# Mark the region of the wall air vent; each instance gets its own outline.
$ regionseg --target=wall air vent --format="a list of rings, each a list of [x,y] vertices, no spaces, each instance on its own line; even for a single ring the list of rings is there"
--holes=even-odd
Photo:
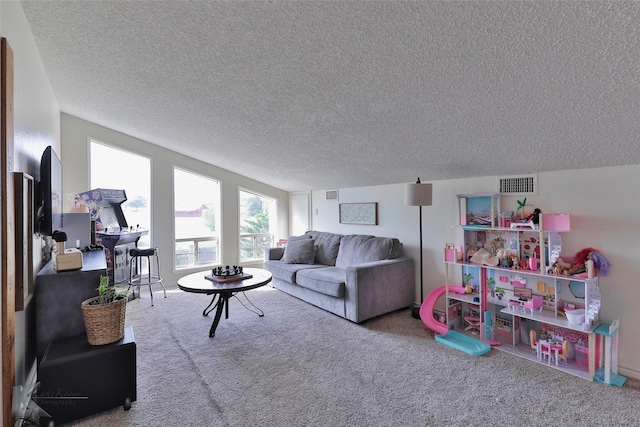
[[[326,191],[325,196],[325,200],[338,200],[338,190],[329,190],[331,191]]]
[[[537,174],[530,174],[528,175],[519,175],[498,177],[497,186],[499,188],[496,190],[500,193],[512,195],[537,195]]]

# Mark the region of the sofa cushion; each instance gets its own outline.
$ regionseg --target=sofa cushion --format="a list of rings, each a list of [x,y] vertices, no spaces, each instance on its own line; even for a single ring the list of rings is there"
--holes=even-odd
[[[288,241],[289,242],[300,240],[307,240],[312,238],[310,235],[306,234],[302,235],[296,236],[289,236]]]
[[[312,237],[315,243],[316,247],[315,263],[331,266],[335,266],[342,235],[328,232],[311,231],[307,231],[306,234]]]
[[[282,259],[285,264],[313,264],[315,257],[315,247],[313,239],[300,239],[288,242]]]
[[[273,278],[276,278],[294,284],[296,283],[296,274],[301,270],[317,268],[322,268],[326,266],[315,264],[286,264],[280,260],[269,260],[264,263],[265,269],[272,273]]]
[[[291,242],[299,240],[304,240],[311,239],[311,236],[304,234],[305,235],[295,236],[289,236],[287,242]],[[283,249],[283,253],[282,254],[281,259],[284,259],[284,250],[286,250],[286,244]]]
[[[347,235],[342,238],[336,262],[336,267],[346,268],[352,265],[382,260],[395,258],[399,255],[400,249],[400,243],[397,239],[393,238],[378,237],[366,235]]]
[[[340,298],[344,297],[346,274],[346,270],[338,267],[324,267],[320,268],[300,270],[297,274],[296,279],[296,283],[300,286],[327,295]]]

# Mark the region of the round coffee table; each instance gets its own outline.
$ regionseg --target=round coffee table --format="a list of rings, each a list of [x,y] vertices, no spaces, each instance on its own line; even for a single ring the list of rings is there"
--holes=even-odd
[[[233,296],[239,292],[243,292],[263,286],[270,282],[272,278],[271,273],[263,269],[255,268],[244,268],[243,272],[248,275],[252,275],[254,277],[219,283],[205,278],[205,276],[211,274],[211,270],[189,274],[181,278],[177,281],[178,287],[183,291],[193,293],[199,293],[209,295],[213,295],[212,299],[208,306],[203,310],[203,316],[207,316],[215,308],[216,312],[209,334],[210,337],[214,337],[216,329],[220,320],[223,309],[225,309],[225,318],[228,319],[229,315],[228,300]],[[257,314],[261,317],[265,314],[261,311]]]

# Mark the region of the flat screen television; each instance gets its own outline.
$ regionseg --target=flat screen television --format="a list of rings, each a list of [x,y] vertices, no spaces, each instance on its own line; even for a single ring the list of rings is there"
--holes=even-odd
[[[523,287],[514,287],[513,289],[514,293],[514,297],[520,299],[524,300],[528,300],[532,299],[532,289],[527,288]]]
[[[38,206],[36,229],[41,235],[52,236],[54,232],[63,228],[62,164],[52,147],[48,146],[45,150],[42,156],[40,166],[39,192],[40,198]]]

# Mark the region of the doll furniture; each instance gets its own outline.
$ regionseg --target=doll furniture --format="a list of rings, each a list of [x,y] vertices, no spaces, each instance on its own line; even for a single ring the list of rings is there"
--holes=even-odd
[[[537,342],[538,350],[538,360],[543,361],[544,361],[546,356],[547,363],[550,364],[551,362],[551,358],[553,355],[552,349],[551,348],[551,344],[546,340],[540,340]]]
[[[581,343],[577,343],[574,347],[575,357],[575,363],[582,366],[588,367],[589,363],[589,350],[588,346]]]
[[[536,351],[536,355],[538,355],[537,339],[537,335],[535,330],[531,329],[529,333],[530,337],[530,346],[532,350],[532,352]]]
[[[538,309],[541,313],[542,312],[543,302],[543,298],[540,294],[539,296],[535,296],[530,300],[523,303],[523,309],[526,313],[526,309],[529,308],[531,311],[532,316],[534,311],[534,310]]]
[[[475,332],[479,331],[480,327],[480,317],[476,316],[464,316],[463,318],[466,325],[465,330],[466,331],[467,331],[471,330]]]
[[[611,325],[604,323],[596,328],[595,333],[604,337],[604,346],[601,347],[604,354],[604,366],[602,366],[603,357],[600,358],[600,367],[594,376],[594,380],[607,385],[615,385],[620,387],[626,382],[626,377],[622,376],[617,373],[618,367],[618,341],[619,319],[616,319]]]
[[[515,313],[518,309],[518,308],[522,306],[521,302],[517,301],[510,301],[509,300],[508,305],[509,310],[514,312]]]
[[[540,354],[539,360],[544,361],[545,355],[548,364],[551,364],[552,357],[555,361],[556,366],[558,366],[557,356],[563,348],[559,343],[546,340],[542,340],[542,339],[538,341],[538,346]],[[567,346],[567,355],[568,353],[568,341],[565,341]]]
[[[566,366],[567,362],[567,358],[569,354],[569,341],[565,339],[562,343],[561,350],[559,353],[557,350],[555,356],[556,366],[558,366],[559,361],[563,361],[565,366]]]

